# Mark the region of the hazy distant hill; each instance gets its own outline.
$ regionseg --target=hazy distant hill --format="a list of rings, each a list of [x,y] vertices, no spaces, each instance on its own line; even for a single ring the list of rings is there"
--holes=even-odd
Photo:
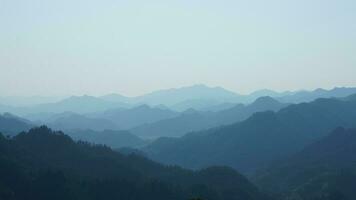
[[[142,125],[134,128],[131,130],[133,133],[143,137],[159,137],[163,136],[170,137],[176,137],[181,136],[189,132],[193,131],[197,131],[210,128],[217,126],[231,124],[240,121],[244,120],[249,117],[255,112],[268,111],[266,110],[276,111],[288,105],[287,104],[283,104],[269,97],[261,97],[251,104],[245,106],[241,104],[236,105],[232,108],[216,112],[189,111],[187,111],[176,117],[159,121],[154,123]]]
[[[285,197],[299,196],[303,199],[332,199],[330,196],[337,195],[333,199],[355,199],[356,197],[356,156],[356,130],[339,128],[328,135],[306,147],[300,152],[287,159],[277,162],[272,165],[264,172],[259,174],[255,177],[255,181],[259,184],[261,188],[270,192],[283,194]]]
[[[171,109],[179,111],[184,111],[191,108],[193,109],[200,110],[211,110],[210,107],[216,107],[218,105],[225,104],[222,102],[217,100],[205,99],[189,99],[170,106]],[[229,100],[228,102],[230,102]],[[227,102],[226,104],[228,104]],[[211,108],[213,109],[215,108]]]
[[[133,104],[141,103],[142,104],[154,105],[163,104],[177,111],[182,111],[191,108],[198,110],[213,111],[213,109],[209,109],[209,107],[214,107],[221,104],[240,103],[244,104],[253,102],[260,97],[267,96],[275,98],[279,101],[287,103],[294,103],[309,102],[319,98],[344,97],[356,93],[356,88],[335,88],[330,90],[318,89],[311,91],[293,91],[278,92],[266,89],[258,90],[247,95],[243,95],[232,92],[219,87],[210,87],[203,85],[195,85],[193,86],[155,91],[145,95],[134,97],[127,97],[117,94],[113,94],[101,97],[102,99],[109,100],[113,102],[121,102]]]
[[[253,92],[245,96],[248,102],[249,101],[253,101],[258,98],[260,97],[267,96],[274,98],[284,97],[285,96],[289,96],[294,94],[298,92],[287,91],[281,92],[277,92],[272,90],[266,89],[262,89]]]
[[[317,89],[313,91],[280,92],[276,92],[272,90],[259,90],[247,95],[243,95],[232,92],[220,87],[210,87],[203,85],[194,85],[192,86],[155,91],[151,93],[134,97],[128,97],[118,94],[110,94],[98,97],[88,96],[74,96],[55,102],[56,97],[50,98],[44,98],[36,97],[32,98],[22,97],[16,97],[16,102],[12,104],[10,100],[5,97],[0,97],[7,101],[0,102],[0,112],[10,112],[21,116],[30,114],[43,113],[58,113],[70,111],[81,114],[86,113],[101,112],[110,109],[115,109],[120,108],[124,109],[135,107],[139,105],[146,104],[154,107],[158,105],[163,105],[172,110],[181,111],[191,108],[203,111],[218,111],[229,108],[234,104],[246,104],[251,103],[261,96],[271,96],[281,102],[288,103],[310,102],[318,98],[343,97],[356,93],[356,88],[336,88],[329,90],[321,89]],[[34,101],[41,102],[49,102],[36,105],[34,105]]]
[[[191,113],[183,113],[176,117],[159,121],[153,123],[141,125],[134,128],[130,130],[134,134],[144,138],[170,137],[178,137],[195,130],[201,130],[207,128],[214,127],[215,123],[211,117],[211,113],[197,112]]]
[[[96,144],[101,144],[106,145],[114,149],[125,147],[139,148],[146,144],[147,144],[147,142],[136,136],[127,131],[103,130],[105,131],[82,130],[75,130],[71,131],[65,131],[65,133],[75,140],[87,141],[88,142]]]
[[[128,105],[121,103],[115,103],[103,100],[102,99],[90,96],[73,96],[69,98],[68,98],[56,103],[38,105],[38,106],[31,108],[38,111],[39,112],[53,112],[57,113],[69,111],[79,113],[86,113],[102,111],[109,109],[114,108],[126,107]]]
[[[201,108],[205,108],[210,106],[214,106],[222,103],[235,102],[244,102],[243,96],[230,91],[224,89],[220,87],[210,87],[200,84],[201,85],[196,85],[185,87],[168,89],[155,91],[144,95],[133,97],[126,97],[119,94],[112,94],[100,97],[102,99],[113,102],[121,102],[128,103],[133,105],[142,104],[146,104],[152,106],[159,105],[161,104],[167,106],[171,109],[182,111],[191,108],[197,109]]]
[[[0,116],[0,132],[1,132],[5,135],[14,135],[22,131],[26,131],[33,127],[34,126],[31,122],[27,120],[11,114],[9,113],[5,113],[1,115]]]
[[[0,106],[0,111],[14,113],[18,115],[26,115],[40,113],[56,113],[69,112],[73,112],[81,114],[86,113],[97,112],[115,108],[124,108],[128,106],[128,105],[124,103],[112,102],[103,100],[99,98],[85,95],[83,96],[73,96],[54,103],[38,104],[40,105],[22,107]]]
[[[235,102],[239,100],[241,96],[233,92],[224,89],[220,87],[210,87],[203,85],[195,85],[193,86],[185,87],[173,89],[161,90],[157,91],[138,97],[137,101],[143,102],[149,104],[164,104],[170,106],[189,100],[195,99],[214,100],[220,102]]]
[[[115,123],[119,127],[123,129],[127,129],[144,124],[148,123],[152,123],[158,121],[174,117],[178,115],[178,113],[173,111],[156,107],[151,107],[147,105],[143,105],[128,109],[118,109],[108,110],[104,112],[100,113],[96,113],[89,116],[107,119]]]
[[[63,113],[55,115],[48,119],[44,122],[43,123],[52,128],[58,130],[63,130],[84,129],[88,129],[100,131],[101,130],[116,130],[120,128],[113,122],[109,120],[100,118],[92,118],[77,114],[76,113],[66,112],[67,113]]]
[[[320,138],[333,129],[338,126],[351,127],[356,127],[356,101],[346,101],[335,99],[319,99],[310,103],[305,103],[289,106],[275,113],[271,111],[258,113],[255,114],[246,120],[242,122],[205,131],[190,134],[180,138],[161,138],[154,142],[143,150],[154,159],[165,163],[178,164],[187,167],[197,168],[217,164],[229,165],[244,172],[251,172],[267,163],[279,158],[290,155],[300,150],[306,145]]]
[[[225,167],[212,167],[198,171],[185,170],[179,167],[170,167],[159,164],[137,155],[126,156],[114,151],[107,147],[90,145],[82,142],[76,143],[69,137],[60,132],[53,132],[45,127],[40,127],[18,135],[12,139],[6,139],[0,133],[0,162],[1,168],[0,173],[1,177],[0,182],[1,187],[0,198],[16,200],[29,199],[43,200],[54,199],[84,199],[91,200],[114,199],[123,199],[140,200],[144,199],[165,200],[183,200],[195,197],[212,200],[266,200],[267,198],[253,185],[244,177],[232,169]]]
[[[104,100],[107,101],[119,103],[124,103],[128,104],[132,103],[133,98],[128,97],[118,94],[116,94],[112,93],[114,94],[103,95],[105,96],[100,96],[99,98]]]
[[[40,104],[50,103],[54,103],[59,101],[63,99],[63,97],[51,96],[4,96],[0,97],[0,104],[4,104],[4,105],[17,107],[32,106]]]
[[[346,97],[353,94],[356,94],[356,88],[337,87],[330,90],[321,89],[317,89],[312,91],[302,91],[289,95],[285,95],[278,98],[278,100],[282,101],[283,102],[294,103],[309,102],[314,100],[318,98],[330,98],[334,97],[337,98]]]
[[[231,103],[225,102],[227,103],[222,103],[214,105],[210,105],[205,107],[203,107],[200,109],[198,110],[203,111],[209,111],[216,112],[229,109],[237,105],[236,103]]]

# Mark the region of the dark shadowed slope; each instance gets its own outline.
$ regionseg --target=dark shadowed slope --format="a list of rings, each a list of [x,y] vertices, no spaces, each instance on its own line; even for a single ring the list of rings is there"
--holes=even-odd
[[[270,97],[261,97],[251,104],[245,106],[241,104],[236,105],[229,109],[224,110],[217,112],[206,112],[191,110],[189,110],[174,118],[163,120],[157,122],[136,127],[131,130],[133,133],[143,137],[147,137],[152,138],[165,136],[168,137],[178,137],[192,131],[197,131],[223,125],[231,124],[240,121],[244,120],[251,116],[253,113],[258,112],[270,110],[272,111],[276,111],[288,105],[279,102]]]
[[[356,129],[350,129],[338,128],[329,135],[309,145],[300,152],[288,158],[276,163],[263,172],[261,172],[255,177],[255,181],[262,188],[271,192],[279,193],[286,197],[299,196],[303,199],[307,200],[312,199],[333,199],[329,197],[337,194],[338,199],[355,199],[356,197],[356,147]]]
[[[151,144],[144,149],[146,153],[156,160],[166,163],[172,163],[181,165],[187,167],[197,168],[207,166],[214,164],[221,164],[231,166],[244,172],[251,172],[265,164],[282,157],[290,155],[300,150],[306,145],[320,138],[333,129],[338,126],[351,127],[356,127],[356,101],[345,101],[334,99],[319,99],[313,102],[289,106],[275,113],[270,111],[255,114],[245,121],[231,125],[213,129],[208,131],[193,133],[177,139],[169,138],[161,138]]]
[[[162,199],[179,200],[184,200],[194,197],[200,197],[211,200],[251,200],[266,199],[248,180],[230,168],[216,167],[194,172],[177,167],[167,167],[135,155],[125,156],[104,146],[94,146],[84,143],[75,143],[67,136],[60,132],[53,132],[45,127],[31,129],[28,133],[22,133],[10,140],[0,137],[0,176],[0,198],[5,200],[34,199],[38,200],[47,199],[85,199],[89,200],[104,199],[124,199],[139,200],[146,199],[158,200]]]

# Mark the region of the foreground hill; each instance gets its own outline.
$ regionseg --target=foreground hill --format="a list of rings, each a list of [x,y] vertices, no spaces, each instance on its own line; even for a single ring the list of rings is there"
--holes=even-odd
[[[45,127],[40,127],[19,134],[11,139],[7,139],[0,135],[0,198],[5,200],[30,199],[40,200],[45,199],[59,200],[66,199],[127,199],[138,200],[147,199],[157,200],[161,199],[182,200],[194,197],[200,197],[204,199],[238,200],[239,199],[250,200],[266,199],[259,191],[242,176],[232,169],[224,167],[214,167],[194,172],[177,167],[167,167],[135,155],[125,156],[103,146],[93,146],[86,143],[75,143],[67,136],[60,132],[53,132]]]
[[[269,111],[255,114],[248,119],[242,122],[205,131],[189,134],[180,138],[161,138],[149,145],[143,149],[151,158],[165,163],[174,164],[178,164],[185,167],[194,168],[198,168],[217,164],[230,166],[245,172],[252,172],[266,164],[272,161],[292,154],[301,150],[304,146],[309,144],[322,137],[327,133],[336,127],[340,126],[349,127],[356,127],[356,101],[353,100],[349,101],[334,99],[319,99],[310,103],[305,103],[289,106],[277,112],[273,112]]]
[[[136,127],[131,130],[133,133],[142,137],[148,137],[152,138],[157,137],[177,137],[182,136],[187,133],[193,131],[198,131],[218,126],[230,124],[247,119],[249,117],[256,112],[269,111],[267,110],[277,111],[288,105],[279,102],[270,97],[261,97],[249,105],[238,104],[231,108],[217,112],[205,112],[192,110],[184,112],[180,115],[176,117],[159,121],[154,123],[146,124]]]
[[[329,135],[310,145],[309,145],[300,152],[285,160],[277,162],[255,178],[256,183],[262,188],[271,192],[280,194],[281,198],[299,197],[304,200],[315,199],[355,199],[356,197],[356,144],[356,129],[350,129],[338,128]]]

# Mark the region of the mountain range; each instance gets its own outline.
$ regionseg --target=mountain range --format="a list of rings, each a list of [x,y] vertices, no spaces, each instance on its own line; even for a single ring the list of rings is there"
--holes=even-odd
[[[245,106],[246,105],[241,104],[237,104],[231,108],[215,112],[200,111],[194,110],[188,110],[184,112],[176,117],[171,118],[158,121],[154,123],[146,124],[131,129],[131,132],[142,137],[155,138],[164,136],[169,137],[178,137],[183,135],[189,132],[202,130],[218,126],[230,124],[240,121],[242,121],[249,117],[256,112],[266,111],[270,110],[273,111],[277,111],[282,108],[288,105],[279,102],[270,97],[260,97],[254,102]]]
[[[312,102],[291,105],[276,112],[270,111],[256,113],[244,121],[229,125],[213,128],[209,130],[191,133],[179,138],[160,138],[153,142],[143,149],[152,159],[168,164],[176,164],[190,168],[199,168],[212,165],[227,165],[248,174],[273,161],[292,154],[300,150],[305,146],[324,136],[330,131],[336,127],[340,126],[347,127],[356,127],[356,100],[328,99],[318,99]]]
[[[350,88],[340,87],[329,90],[321,89],[317,89],[312,91],[278,92],[270,90],[259,90],[247,95],[238,94],[220,87],[210,87],[203,85],[193,85],[193,86],[178,88],[155,91],[151,93],[134,97],[128,97],[118,94],[111,94],[98,97],[88,96],[74,96],[58,101],[54,101],[57,98],[49,99],[48,103],[44,103],[44,98],[38,97],[39,101],[30,101],[31,103],[10,103],[13,102],[23,102],[29,98],[23,97],[6,97],[0,98],[0,112],[8,112],[22,116],[30,114],[51,112],[58,113],[71,111],[80,114],[98,112],[102,112],[109,109],[130,108],[145,104],[153,107],[163,105],[172,110],[179,111],[183,111],[192,108],[197,110],[212,111],[218,111],[220,105],[222,110],[230,107],[225,105],[238,104],[248,104],[263,96],[270,96],[283,103],[294,103],[309,102],[318,98],[343,97],[356,93],[356,88]],[[7,100],[12,98],[12,101]],[[31,97],[34,99],[37,97]]]

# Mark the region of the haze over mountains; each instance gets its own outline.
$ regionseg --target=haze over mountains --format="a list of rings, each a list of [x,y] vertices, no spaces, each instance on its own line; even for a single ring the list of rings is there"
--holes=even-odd
[[[210,106],[215,112],[217,107],[225,104],[244,104],[251,103],[261,96],[270,96],[283,103],[293,103],[308,102],[319,98],[344,97],[356,93],[356,88],[335,88],[330,90],[318,89],[311,91],[281,92],[281,93],[270,90],[262,90],[254,92],[248,95],[243,95],[229,91],[220,87],[210,87],[203,85],[194,85],[194,86],[163,90],[156,91],[145,95],[134,97],[126,97],[119,94],[112,94],[98,97],[88,96],[74,96],[55,102],[52,100],[48,103],[42,102],[41,104],[29,103],[24,106],[20,104],[11,105],[8,100],[1,100],[7,98],[0,98],[0,110],[2,112],[10,112],[18,115],[22,115],[41,112],[46,113],[57,113],[70,111],[80,113],[86,113],[102,111],[117,108],[130,108],[145,104],[155,107],[163,105],[171,110],[182,111],[192,108],[198,110],[203,110],[208,111]],[[16,101],[26,101],[26,97],[10,97]],[[222,109],[229,107],[222,106]]]
[[[189,87],[184,87],[175,89],[161,90],[146,95],[135,97],[127,97],[120,95],[112,94],[99,97],[85,96],[72,97],[56,102],[23,107],[5,106],[0,106],[1,112],[9,112],[17,114],[29,120],[25,123],[32,124],[28,126],[24,125],[15,130],[28,130],[28,127],[44,124],[57,130],[71,131],[76,130],[90,130],[94,131],[115,130],[128,130],[132,133],[144,138],[173,137],[180,137],[190,132],[203,130],[223,125],[227,125],[245,120],[256,112],[271,111],[277,111],[291,103],[308,102],[320,97],[329,97],[340,98],[345,97],[356,92],[356,88],[335,88],[331,90],[318,89],[313,91],[287,92],[278,93],[271,90],[262,90],[254,92],[249,95],[241,95],[224,89],[220,87],[210,87],[203,85],[196,85]]]
[[[291,0],[214,1],[164,0],[105,1],[69,0],[52,1],[0,0],[0,200],[356,200],[356,0],[321,1]]]
[[[100,97],[85,96],[68,98],[57,102],[22,107],[0,106],[5,113],[0,116],[0,165],[5,167],[0,169],[0,199],[24,199],[23,194],[38,199],[47,199],[56,196],[68,199],[75,198],[73,194],[86,199],[96,199],[120,197],[124,195],[126,199],[142,199],[144,195],[152,199],[187,199],[197,197],[205,199],[300,200],[316,200],[353,199],[356,195],[352,188],[356,185],[356,166],[354,161],[356,117],[356,88],[351,88],[279,93],[268,90],[261,90],[248,95],[239,95],[218,87],[212,88],[201,85],[190,87],[160,91],[139,97],[127,97],[112,94]],[[44,196],[38,196],[39,189],[49,185]],[[48,127],[33,128],[44,124]],[[64,131],[60,132],[53,131],[49,128]],[[36,192],[31,194],[26,188]],[[53,180],[58,181],[52,186]],[[14,111],[17,115],[8,112]]]

